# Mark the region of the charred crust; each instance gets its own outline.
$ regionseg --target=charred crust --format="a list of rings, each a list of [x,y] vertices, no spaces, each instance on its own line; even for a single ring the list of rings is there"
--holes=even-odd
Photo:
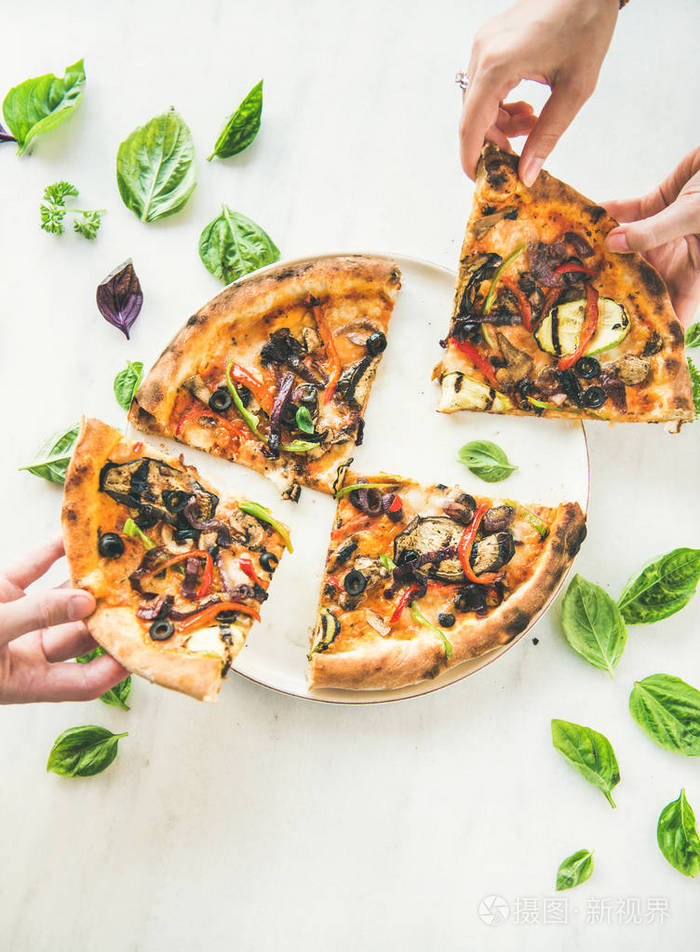
[[[683,330],[680,324],[676,320],[668,325],[668,332],[673,341],[676,346],[684,345],[685,339]]]
[[[666,288],[663,281],[655,269],[640,259],[639,264],[640,278],[647,292],[653,296],[663,298],[666,293]]]
[[[590,205],[583,209],[584,213],[588,215],[593,223],[596,224],[607,214],[605,209],[601,206],[597,205]]]
[[[587,528],[585,522],[573,525],[567,536],[567,551],[570,557],[574,557],[578,552],[587,535]]]
[[[672,357],[667,357],[664,361],[664,369],[667,374],[671,378],[675,377],[678,373],[680,368],[680,364],[678,360]]]
[[[516,610],[508,620],[504,627],[504,633],[507,637],[505,641],[509,641],[526,628],[531,620],[531,615],[524,611]]]

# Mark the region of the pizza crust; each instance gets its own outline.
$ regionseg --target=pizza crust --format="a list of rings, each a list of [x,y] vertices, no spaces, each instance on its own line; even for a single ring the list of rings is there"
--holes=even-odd
[[[313,653],[307,670],[311,688],[394,689],[434,677],[446,669],[508,643],[526,629],[551,598],[572,562],[586,536],[585,517],[578,503],[562,503],[557,508],[546,544],[533,575],[497,608],[483,620],[473,617],[458,624],[447,633],[453,648],[450,660],[446,659],[441,639],[428,631],[408,640],[376,637],[358,644],[350,650],[336,653],[329,651]]]

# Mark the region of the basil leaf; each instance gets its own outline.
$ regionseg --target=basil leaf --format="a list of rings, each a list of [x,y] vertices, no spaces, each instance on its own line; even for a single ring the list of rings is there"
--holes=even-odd
[[[464,445],[457,454],[458,461],[464,464],[474,474],[487,482],[495,482],[504,480],[518,467],[510,463],[504,451],[495,443],[483,440],[477,440]]]
[[[106,769],[116,758],[119,738],[126,737],[127,733],[114,734],[105,728],[92,725],[87,725],[68,729],[60,734],[50,751],[47,763],[47,772],[53,772],[66,777],[91,776],[99,773]]]
[[[671,866],[686,876],[695,878],[700,872],[700,838],[697,831],[694,813],[686,798],[684,789],[682,789],[678,798],[667,805],[660,814],[657,827],[657,840],[660,850]]]
[[[568,587],[562,606],[562,626],[566,639],[573,649],[592,665],[608,672],[612,677],[626,645],[627,631],[619,609],[613,600],[602,588],[589,582],[577,574]]]
[[[226,283],[230,283],[255,270],[279,260],[280,254],[279,250],[266,232],[253,221],[239,213],[233,212],[227,205],[222,204],[222,213],[205,227],[201,234],[199,242],[199,252],[201,260],[209,272]]]
[[[696,415],[700,415],[700,373],[697,369],[693,361],[689,357],[687,358],[692,388],[692,397],[696,413]]]
[[[180,115],[172,108],[168,112],[153,118],[146,125],[136,128],[119,147],[117,157],[117,184],[124,204],[143,222],[153,222],[178,212],[184,207],[196,185],[195,154],[193,139],[189,128]]]
[[[630,696],[629,707],[631,715],[653,741],[668,750],[690,756],[700,756],[700,692],[679,678],[664,674],[655,674],[635,683]]]
[[[127,361],[127,366],[116,374],[113,386],[115,397],[121,408],[128,412],[131,406],[133,398],[142,378],[143,372],[143,363],[139,361]]]
[[[688,347],[700,347],[700,322],[697,322],[689,326],[685,334],[685,345]]]
[[[305,433],[310,434],[314,432],[314,426],[312,417],[308,408],[304,406],[300,406],[296,412],[296,425],[299,430]]]
[[[241,152],[253,142],[260,128],[263,99],[263,81],[261,80],[247,95],[241,103],[236,111],[228,120],[217,140],[212,154],[208,158],[208,162],[215,157],[222,158],[229,158]]]
[[[620,781],[619,766],[612,746],[605,736],[588,727],[553,718],[551,725],[553,745],[587,780],[602,791],[613,809],[616,805],[611,794],[612,790]]]
[[[44,443],[30,464],[20,467],[20,470],[26,470],[34,475],[60,485],[64,484],[67,470],[79,432],[79,424],[61,433],[55,433]]]
[[[560,891],[572,888],[584,882],[590,878],[594,868],[592,851],[581,849],[562,861],[557,871],[556,882],[556,890]]]
[[[629,624],[648,624],[667,618],[682,609],[694,596],[700,576],[700,549],[677,548],[646,566],[639,575],[628,583],[618,601],[618,606],[625,621]]]
[[[97,287],[96,296],[96,301],[98,309],[107,322],[122,331],[128,340],[130,329],[140,313],[143,302],[143,292],[131,260],[129,259],[107,276]]]
[[[131,692],[132,678],[129,674],[128,676],[112,688],[100,696],[100,700],[111,706],[117,706],[127,711],[131,710],[126,702]],[[99,646],[86,654],[75,658],[77,663],[88,663],[96,658],[106,654],[105,650]]]
[[[396,567],[394,560],[388,555],[384,553],[379,555],[379,560],[382,566],[388,571],[392,572]]]
[[[72,114],[81,98],[85,82],[84,64],[82,59],[73,65],[66,68],[65,76],[61,79],[52,74],[47,74],[27,80],[9,91],[3,102],[3,112],[6,123],[18,143],[18,154],[23,154],[36,136],[56,127]]]

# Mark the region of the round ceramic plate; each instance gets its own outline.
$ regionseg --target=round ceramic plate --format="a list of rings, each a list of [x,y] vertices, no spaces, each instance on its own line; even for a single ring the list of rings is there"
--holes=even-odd
[[[428,483],[458,484],[471,493],[506,496],[553,506],[564,500],[577,501],[587,510],[589,487],[589,464],[585,432],[580,422],[544,420],[477,413],[437,414],[438,385],[430,379],[433,367],[440,358],[439,339],[446,333],[451,312],[456,277],[453,272],[416,259],[382,255],[397,263],[402,273],[402,285],[390,326],[389,343],[373,386],[367,408],[364,443],[356,451],[352,468],[359,473],[383,471],[401,474]],[[397,700],[432,692],[464,678],[497,659],[530,631],[537,619],[510,644],[448,670],[435,679],[390,691],[309,690],[305,676],[306,656],[315,616],[336,502],[324,495],[305,488],[297,505],[281,499],[273,485],[251,470],[164,439],[161,445],[175,455],[184,452],[185,458],[217,486],[262,502],[291,526],[294,553],[283,556],[262,611],[262,622],[254,627],[232,670],[266,687],[307,699],[336,703],[373,703]],[[476,438],[496,441],[518,467],[505,483],[487,484],[470,473],[456,458],[459,447]],[[298,264],[309,258],[273,265],[265,271]]]

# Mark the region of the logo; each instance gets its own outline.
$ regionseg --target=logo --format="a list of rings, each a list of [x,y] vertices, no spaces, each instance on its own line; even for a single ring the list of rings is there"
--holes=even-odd
[[[506,899],[498,895],[491,895],[482,899],[478,906],[478,914],[482,922],[490,926],[496,926],[504,924],[508,919],[510,915],[510,906]]]

